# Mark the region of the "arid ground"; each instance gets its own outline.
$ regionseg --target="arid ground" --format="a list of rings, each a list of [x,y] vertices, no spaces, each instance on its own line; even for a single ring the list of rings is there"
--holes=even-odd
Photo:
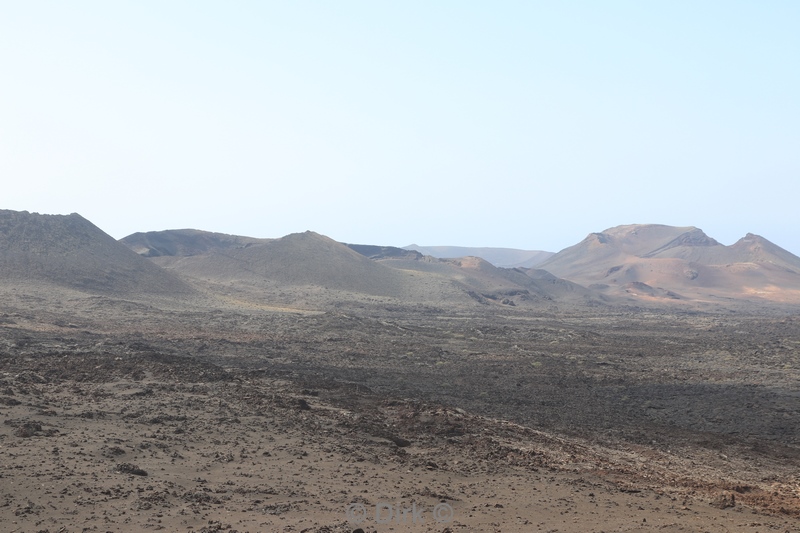
[[[0,311],[0,519],[7,532],[139,531],[331,531],[764,532],[800,531],[800,319],[794,315],[649,311],[629,308],[528,310],[496,306],[457,309],[358,302],[317,310],[215,301],[145,301],[22,288],[4,291]]]

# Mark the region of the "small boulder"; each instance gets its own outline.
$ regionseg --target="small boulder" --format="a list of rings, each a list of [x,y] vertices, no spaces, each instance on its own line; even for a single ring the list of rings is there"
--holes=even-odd
[[[719,509],[723,509],[732,508],[735,506],[735,496],[732,492],[725,491],[717,496],[711,500],[710,504],[714,507]]]

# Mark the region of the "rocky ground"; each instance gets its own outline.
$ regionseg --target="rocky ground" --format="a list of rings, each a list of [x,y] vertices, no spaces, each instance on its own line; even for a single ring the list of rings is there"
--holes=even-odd
[[[244,308],[167,310],[139,303],[78,298],[58,309],[7,298],[0,316],[0,524],[10,532],[105,531],[354,531],[743,532],[796,531],[800,529],[800,329],[794,317],[649,314],[630,310],[592,314],[511,312],[505,316],[395,307],[361,307],[315,312]]]

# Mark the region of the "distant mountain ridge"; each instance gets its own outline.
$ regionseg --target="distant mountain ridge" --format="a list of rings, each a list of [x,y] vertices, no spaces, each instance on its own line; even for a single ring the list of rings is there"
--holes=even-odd
[[[366,245],[354,244],[345,244],[350,248],[359,253],[371,259],[402,258],[408,258],[416,260],[423,258],[423,254],[417,251],[389,246]]]
[[[538,266],[558,276],[606,292],[622,292],[638,296],[705,299],[724,298],[752,298],[783,301],[800,301],[800,258],[760,236],[749,234],[730,246],[723,245],[696,227],[679,227],[651,224],[617,226],[598,233],[591,233],[582,241],[557,253]]]
[[[730,246],[723,245],[694,226],[677,227],[654,224],[622,225],[588,235],[584,240],[557,253],[514,251],[550,255],[543,263],[530,254],[527,261],[536,261],[537,267],[500,268],[473,252],[507,250],[447,247],[451,253],[470,251],[473,255],[439,259],[416,250],[376,245],[344,244],[314,232],[295,233],[276,239],[261,239],[189,229],[136,233],[117,241],[80,215],[52,215],[0,210],[0,288],[7,291],[24,285],[39,290],[57,286],[88,293],[132,297],[138,295],[202,295],[209,291],[227,300],[254,298],[269,305],[268,301],[321,303],[334,306],[343,301],[396,302],[405,304],[530,306],[631,304],[688,305],[712,303],[733,306],[740,302],[800,304],[800,257],[751,232]],[[505,254],[506,259],[522,256]]]
[[[330,297],[334,297],[331,291],[340,291],[343,298],[353,294],[374,295],[412,302],[499,305],[550,305],[557,301],[576,303],[598,302],[602,299],[583,287],[552,276],[528,275],[525,269],[505,269],[496,267],[481,258],[439,259],[424,255],[419,252],[390,246],[343,244],[311,231],[288,235],[279,239],[257,239],[192,230],[169,230],[128,236],[121,240],[133,249],[162,267],[188,277],[226,286],[232,284],[242,290],[267,294],[288,287],[320,288]]]
[[[394,295],[396,280],[386,279],[392,276],[391,271],[346,246],[320,234],[310,231],[288,235],[277,239],[259,239],[194,230],[168,230],[142,235],[137,233],[120,240],[164,268],[195,278],[221,283],[242,283],[264,287],[280,285],[299,286],[319,286],[337,290],[361,292],[378,295]]]
[[[551,252],[536,250],[526,250],[507,248],[485,247],[432,246],[421,246],[413,244],[403,247],[407,250],[413,250],[429,256],[446,259],[472,256],[481,258],[498,267],[509,268],[523,267],[530,268],[537,266],[555,254]]]
[[[189,256],[201,254],[211,250],[244,248],[254,244],[263,244],[274,239],[262,239],[217,233],[191,229],[180,229],[163,231],[137,232],[119,240],[124,244],[140,255],[147,257],[172,256]]]

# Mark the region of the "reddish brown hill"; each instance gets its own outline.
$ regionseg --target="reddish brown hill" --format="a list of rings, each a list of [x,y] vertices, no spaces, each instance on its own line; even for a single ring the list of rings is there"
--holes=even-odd
[[[759,236],[750,234],[731,246],[724,246],[695,227],[675,227],[659,225],[626,225],[591,234],[581,242],[560,252],[541,265],[541,268],[565,278],[611,294],[616,293],[645,298],[717,300],[722,299],[762,299],[787,302],[800,302],[800,258]]]

